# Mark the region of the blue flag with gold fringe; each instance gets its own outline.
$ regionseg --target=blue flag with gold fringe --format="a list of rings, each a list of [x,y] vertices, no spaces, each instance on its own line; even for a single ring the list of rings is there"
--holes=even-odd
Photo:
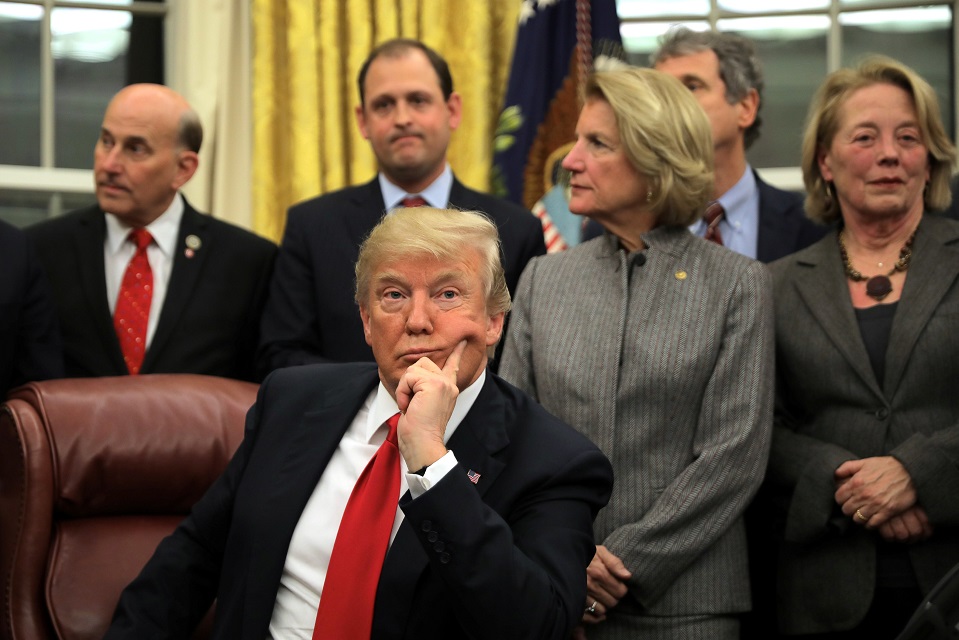
[[[573,142],[576,123],[581,106],[582,87],[595,62],[602,56],[624,59],[615,0],[523,0],[504,108],[499,119],[494,144],[493,189],[497,194],[524,205],[542,219],[548,251],[557,251],[579,243],[583,220],[568,211],[564,176],[560,164]]]

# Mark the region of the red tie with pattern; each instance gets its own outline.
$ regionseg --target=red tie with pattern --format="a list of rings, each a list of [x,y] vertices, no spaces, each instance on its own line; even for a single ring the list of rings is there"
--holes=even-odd
[[[428,205],[427,201],[420,195],[416,195],[414,196],[409,196],[402,199],[401,202],[404,207],[420,207]]]
[[[114,325],[119,341],[124,360],[131,375],[137,375],[140,371],[146,350],[147,330],[153,291],[153,274],[147,256],[147,248],[154,239],[147,230],[140,228],[131,231],[128,239],[136,245],[136,252],[128,264],[121,283],[114,314]]]
[[[708,205],[704,214],[704,219],[707,225],[707,227],[704,238],[717,244],[723,245],[722,237],[720,232],[719,225],[724,216],[725,211],[722,205],[717,201],[713,201]]]
[[[396,432],[400,415],[398,412],[387,421],[389,432],[387,438],[362,472],[353,489],[338,529],[322,593],[312,640],[330,639],[345,640],[370,639],[376,589],[389,544],[400,488],[400,466]]]

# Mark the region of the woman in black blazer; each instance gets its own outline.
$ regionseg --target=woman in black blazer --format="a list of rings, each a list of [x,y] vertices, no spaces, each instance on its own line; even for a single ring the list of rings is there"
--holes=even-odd
[[[895,636],[928,590],[959,560],[959,335],[959,224],[924,213],[947,205],[956,152],[943,127],[933,89],[912,70],[892,59],[874,56],[855,68],[831,73],[813,99],[802,148],[807,214],[823,223],[839,222],[835,231],[811,247],[773,264],[777,352],[777,413],[766,488],[782,511],[767,516],[782,525],[777,582],[779,630],[790,637],[872,639]]]

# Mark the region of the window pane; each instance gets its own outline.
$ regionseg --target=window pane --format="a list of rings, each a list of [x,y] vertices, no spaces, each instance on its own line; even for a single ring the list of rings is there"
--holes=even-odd
[[[797,17],[733,19],[720,21],[718,27],[720,31],[737,33],[754,41],[764,70],[765,87],[760,113],[762,120],[760,138],[753,143],[747,155],[753,167],[786,167],[800,165],[802,131],[809,100],[827,72],[826,43],[829,21],[826,16],[795,16]]]
[[[854,12],[840,15],[843,43],[842,62],[844,66],[853,66],[867,54],[880,53],[890,56],[910,66],[932,85],[938,95],[944,123],[948,132],[954,134],[952,79],[953,75],[951,45],[952,17],[949,7],[931,7],[893,10]]]
[[[162,82],[162,17],[134,16],[125,11],[74,9],[55,9],[52,14],[52,46],[55,63],[55,112],[56,166],[66,168],[92,168],[92,155],[105,108],[111,97],[125,85],[136,82]]]
[[[617,13],[621,19],[634,18],[646,18],[664,16],[707,16],[710,9],[709,0],[617,0]]]
[[[696,31],[705,31],[710,28],[707,22],[686,22],[680,23],[650,22],[648,23],[622,23],[621,28],[621,34],[628,61],[634,65],[645,67],[649,66],[649,56],[658,49],[659,45],[658,39],[672,27],[684,26]]]
[[[18,227],[22,227],[95,203],[95,197],[91,194],[68,193],[64,194],[41,192],[0,190],[0,218]]]
[[[787,3],[775,3],[768,0],[718,0],[718,6],[720,10],[747,14],[754,13],[788,12],[815,9],[828,9],[831,0],[792,0]]]
[[[40,166],[40,95],[41,33],[43,11],[42,7],[0,2],[0,141],[0,164]]]

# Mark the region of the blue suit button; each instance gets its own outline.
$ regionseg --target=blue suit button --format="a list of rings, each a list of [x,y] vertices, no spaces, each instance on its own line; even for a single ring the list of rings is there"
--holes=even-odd
[[[451,558],[449,553],[444,552],[440,554],[439,559],[442,564],[447,564],[450,562]]]
[[[445,545],[443,541],[439,541],[435,543],[434,547],[434,551],[439,552],[443,552],[445,548]]]
[[[428,532],[431,530],[432,523],[428,520],[424,520],[421,526],[423,532]]]
[[[430,531],[427,536],[427,538],[428,542],[432,543],[436,542],[438,538],[438,534],[434,531]]]

